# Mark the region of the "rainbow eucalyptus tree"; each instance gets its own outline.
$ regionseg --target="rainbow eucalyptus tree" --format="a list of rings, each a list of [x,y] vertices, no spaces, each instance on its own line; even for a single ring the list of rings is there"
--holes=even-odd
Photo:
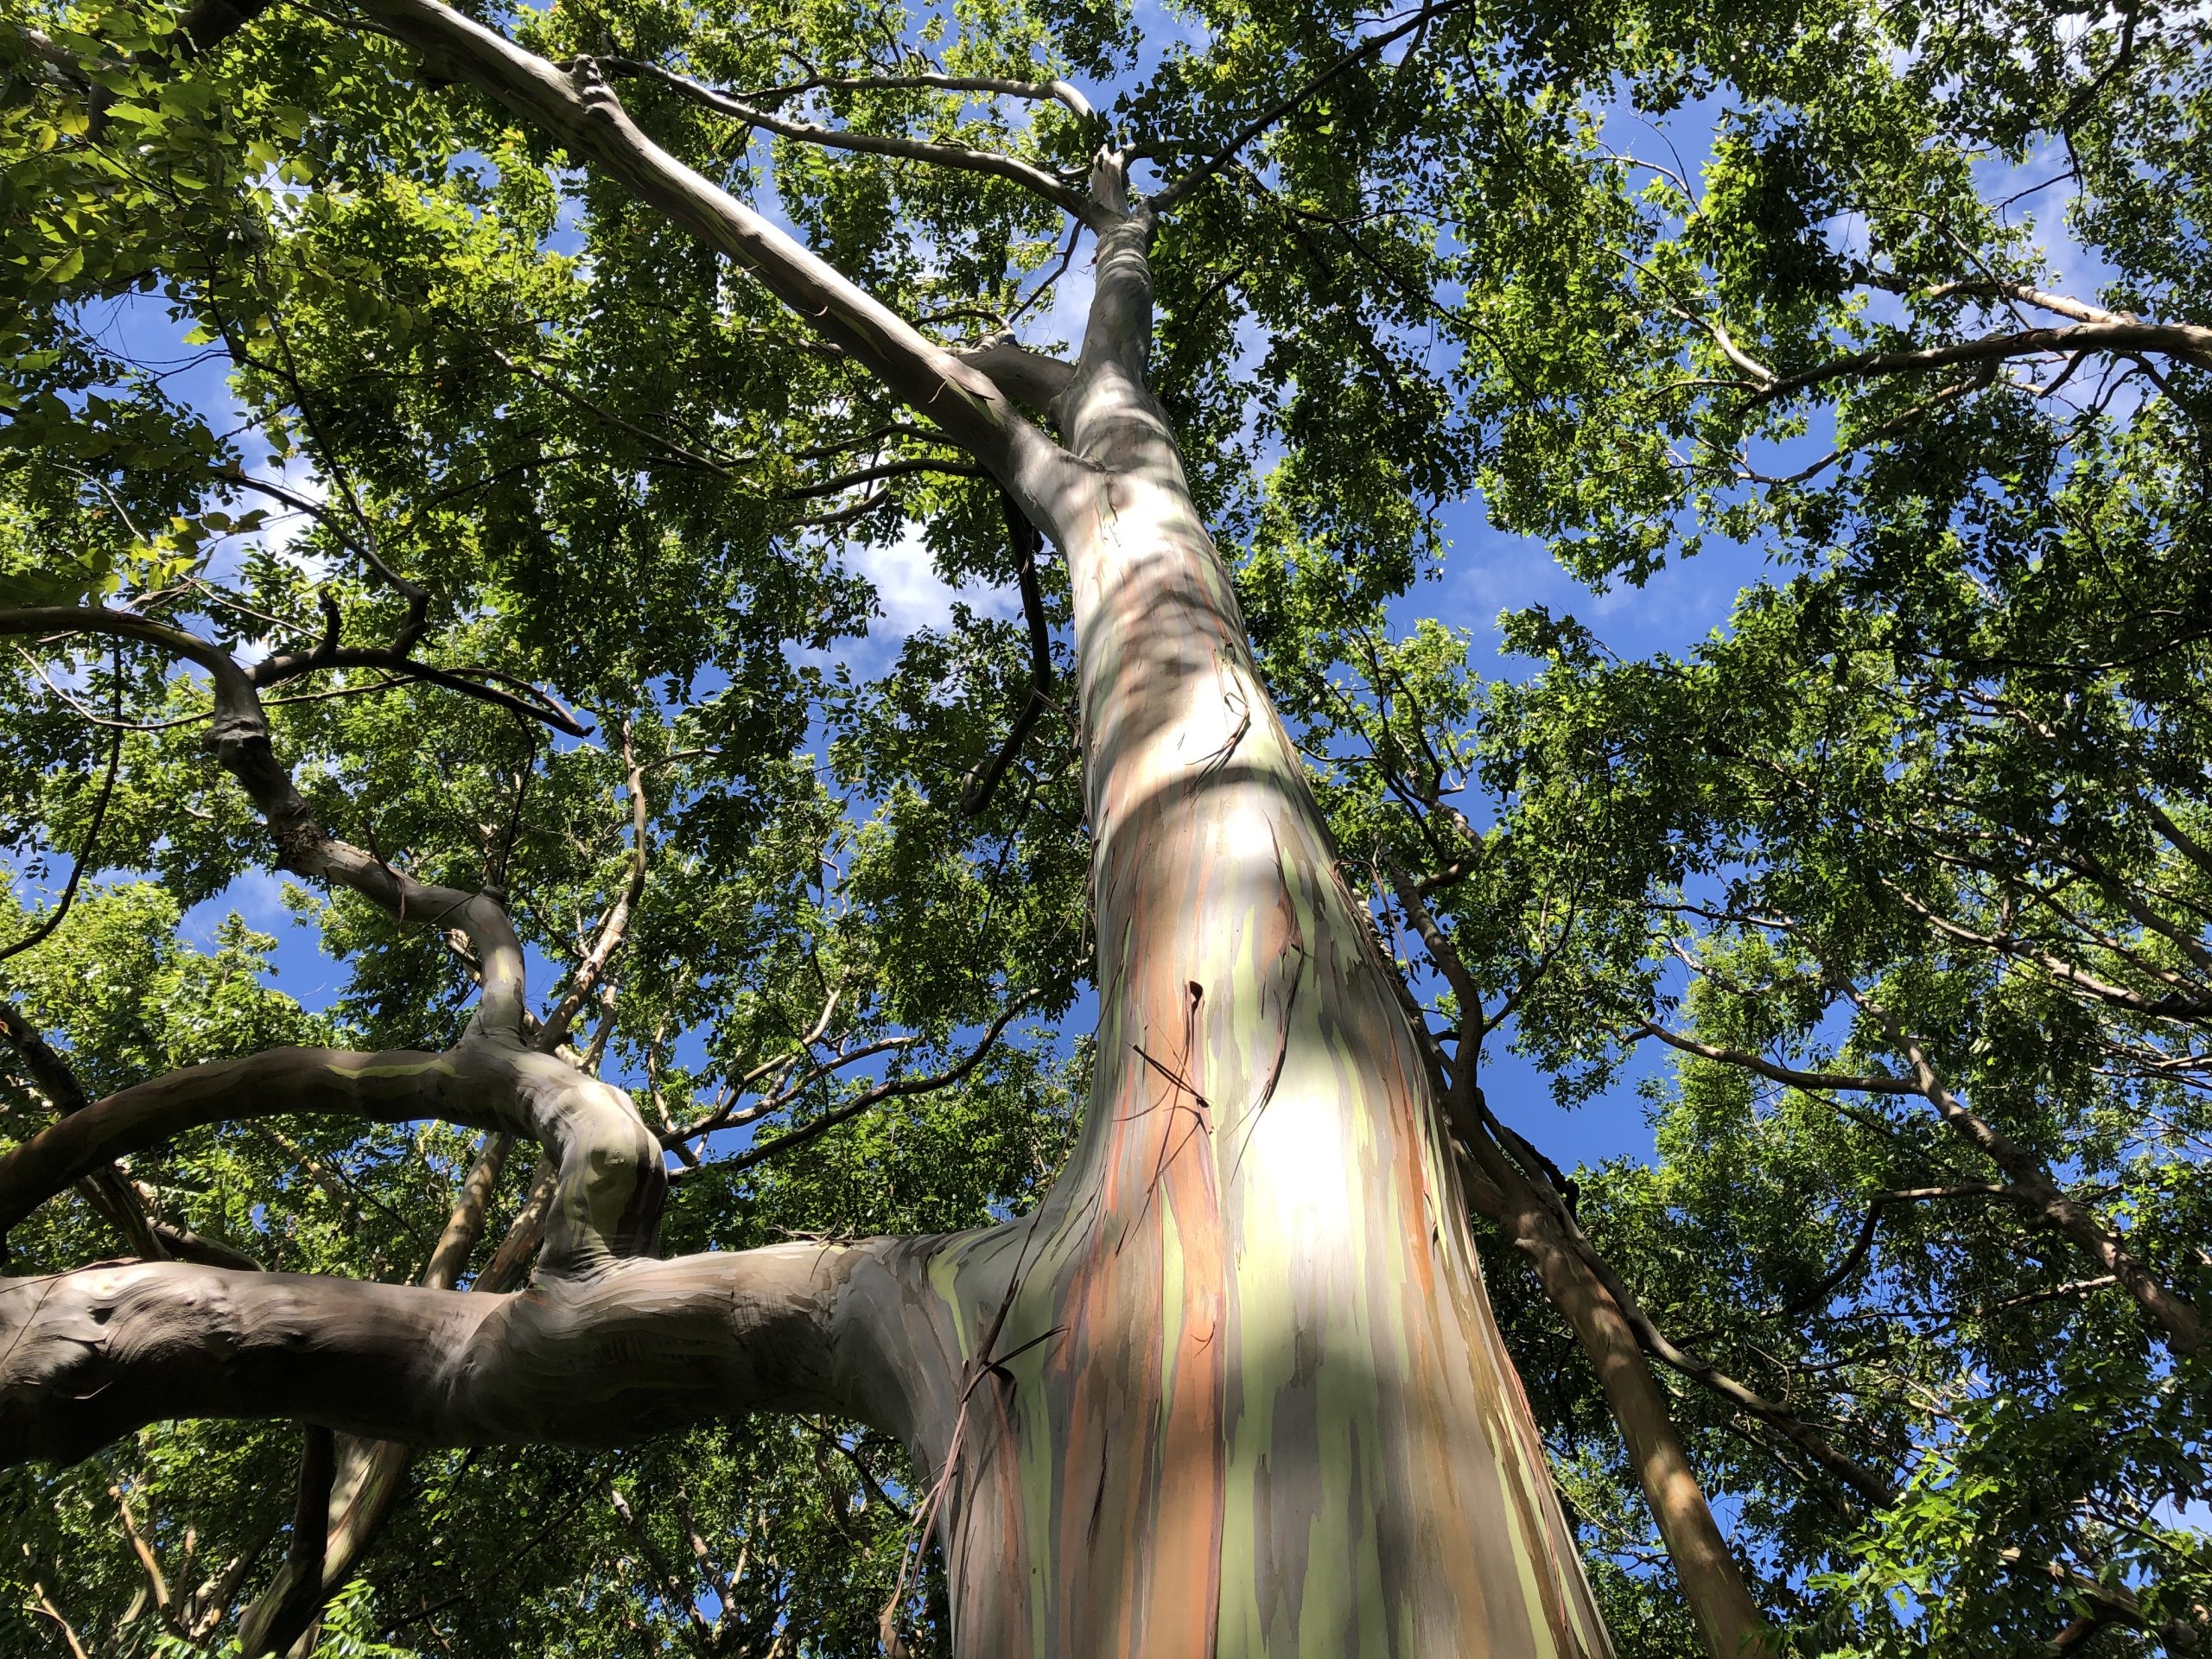
[[[63,1649],[460,1650],[1598,1656],[1623,1649],[1741,1653],[1893,1650],[1900,1582],[1960,1649],[2202,1640],[2202,1574],[2173,1520],[2202,1484],[2201,1248],[2189,1245],[2204,988],[2201,581],[2204,23],[2148,3],[2082,22],[1807,3],[1754,16],[1433,2],[1380,18],[1222,3],[1161,20],[1063,1],[909,12],[866,4],[54,3],[0,25],[6,444],[0,464],[12,898],[0,937],[0,1464],[20,1628]],[[1525,685],[1476,685],[1462,632],[1393,610],[1440,562],[1441,514],[1472,496],[1590,584],[1643,581],[1718,536],[1784,562],[1700,657],[1622,664],[1566,615],[1516,618]],[[1652,1170],[1560,1171],[1484,1092],[1484,1049],[1510,1040],[1586,1095],[1644,1042],[1684,1057]],[[2060,154],[2073,227],[2118,274],[2062,281],[2012,203]],[[327,964],[202,906],[302,918],[343,978],[312,997],[276,988]],[[2018,1471],[2092,1463],[2062,1504]],[[1923,1307],[1896,1230],[1939,1266]]]
[[[796,40],[657,12],[518,16],[505,31],[432,0],[372,0],[346,21],[205,10],[175,17],[66,16],[16,33],[64,165],[24,188],[77,189],[95,216],[143,188],[143,232],[158,241],[166,192],[190,198],[168,248],[117,244],[48,278],[112,294],[139,259],[286,422],[328,495],[308,505],[386,630],[327,589],[321,628],[249,662],[192,548],[118,599],[22,606],[0,618],[10,635],[209,701],[204,748],[259,821],[270,864],[443,937],[479,989],[465,1024],[439,1046],[286,1046],[146,1077],[69,1109],[8,1155],[4,1225],[86,1182],[135,1233],[141,1260],[16,1279],[6,1290],[5,1458],[70,1460],[163,1418],[279,1418],[308,1425],[289,1556],[242,1622],[247,1648],[290,1645],[394,1480],[397,1446],[601,1446],[756,1408],[854,1420],[894,1437],[912,1461],[913,1522],[941,1547],[955,1652],[1604,1654],[1607,1645],[1478,1273],[1442,1111],[1363,906],[1350,895],[1292,742],[1273,709],[1155,373],[1155,239],[1180,207],[1344,81],[1429,73],[1383,67],[1448,27],[1439,7],[1329,49],[1235,125],[1101,118],[1081,92],[1014,57],[1020,31],[879,64],[860,19]],[[282,277],[285,249],[377,196],[419,201],[467,138],[409,132],[423,101],[461,101],[499,181],[479,217],[442,201],[396,234],[499,234],[501,192],[531,166],[573,166],[600,220],[561,302],[619,305],[595,240],[681,235],[706,258],[695,326],[728,306],[817,369],[808,421],[841,429],[810,446],[779,428],[779,410],[714,409],[696,433],[657,414],[603,417],[712,476],[731,474],[748,416],[785,467],[822,454],[870,459],[781,486],[787,499],[836,496],[924,471],[981,480],[1003,499],[1036,629],[1035,539],[1057,550],[1074,662],[1062,705],[1079,762],[1097,1021],[1081,1131],[1027,1214],[939,1236],[838,1238],[664,1257],[658,1244],[670,1144],[689,1147],[715,1121],[657,1128],[569,1038],[606,988],[633,891],[615,899],[550,1007],[531,1002],[522,868],[435,874],[393,849],[371,797],[334,813],[300,778],[275,692],[340,673],[436,688],[580,738],[552,639],[535,675],[438,657],[431,632],[494,588],[447,554],[410,563],[406,542],[503,511],[470,479],[457,508],[441,465],[402,481],[354,395],[437,403],[449,353],[595,408],[594,394],[532,363],[553,346],[523,297],[493,341],[467,338],[498,296],[415,291],[378,273],[377,232]],[[475,1128],[486,1148],[418,1284],[249,1270],[152,1228],[118,1163],[203,1124],[300,1115]],[[975,223],[891,219],[879,236],[950,243],[893,258],[913,289],[1046,208],[1091,245],[1079,343],[1065,359],[996,333],[957,350],[871,289],[868,252],[827,259],[733,185],[739,143],[763,131],[798,147],[776,183],[796,213],[826,153],[887,157],[926,201],[938,172],[991,184]],[[536,1266],[518,1294],[455,1287],[505,1145],[543,1149],[524,1229]],[[920,92],[938,123],[970,101],[1035,109],[1026,138],[966,123],[925,137],[801,118],[800,105]],[[145,461],[86,442],[67,467],[96,492],[104,466],[200,467],[208,484],[289,505],[296,488],[212,453]],[[328,137],[308,178],[254,127],[291,118]],[[335,363],[327,328],[373,328],[380,299],[403,333]],[[902,1071],[828,1116],[959,1080]],[[780,52],[804,77],[749,95],[741,82]],[[650,782],[626,735],[642,870]],[[963,785],[971,811],[1005,783],[988,760]],[[1003,309],[1004,257],[968,314]],[[99,421],[97,393],[33,415]],[[845,187],[821,211],[861,212],[878,186]],[[565,626],[588,633],[605,599],[583,591]],[[311,296],[333,279],[353,289],[346,317]],[[499,582],[543,580],[520,550]],[[1029,698],[1050,692],[1041,640]],[[69,484],[31,486],[54,513]]]

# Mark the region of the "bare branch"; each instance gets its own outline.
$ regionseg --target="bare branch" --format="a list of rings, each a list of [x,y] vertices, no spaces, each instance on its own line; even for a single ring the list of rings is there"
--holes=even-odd
[[[130,1251],[147,1260],[176,1259],[239,1270],[259,1270],[260,1264],[234,1249],[151,1216],[142,1191],[112,1162],[91,1169],[78,1183],[79,1192],[118,1231]],[[16,1051],[32,1081],[60,1116],[66,1117],[85,1108],[88,1099],[71,1065],[14,1006],[0,1000],[0,1036]]]
[[[757,1145],[723,1161],[733,1171],[751,1167],[802,1146],[888,1100],[927,1093],[958,1084],[972,1072],[997,1041],[1005,1028],[1029,1001],[1033,993],[1025,993],[1014,998],[987,1031],[979,1043],[957,1064],[942,1073],[897,1079],[883,1084],[765,1144]]]
[[[1096,121],[1096,113],[1083,93],[1065,80],[1035,81],[1007,78],[959,76],[932,73],[908,73],[868,76],[817,76],[777,86],[750,90],[737,95],[753,105],[779,103],[815,90],[867,92],[924,88],[1015,97],[1034,101],[1059,101],[1080,121]]]
[[[1863,1265],[1872,1251],[1882,1213],[1885,1206],[1960,1197],[2018,1198],[2015,1189],[2002,1184],[1985,1183],[1940,1187],[1886,1191],[1872,1195],[1854,1241],[1837,1266],[1802,1294],[1764,1317],[1781,1319],[1795,1319],[1816,1309]]]
[[[780,499],[794,500],[839,493],[862,485],[890,479],[927,474],[969,477],[989,477],[988,471],[974,463],[933,457],[918,457],[891,461],[851,472],[836,477],[781,491]]]
[[[498,898],[417,881],[371,853],[330,836],[315,821],[289,774],[275,758],[267,721],[251,677],[220,648],[164,622],[117,609],[51,607],[0,611],[0,634],[41,634],[91,631],[147,643],[207,671],[213,685],[215,711],[207,743],[264,814],[283,869],[349,887],[397,916],[440,925],[458,925],[468,935],[482,968],[483,991],[473,1024],[487,1035],[518,1039],[524,1007],[524,964],[520,944]]]
[[[749,104],[661,66],[639,60],[611,57],[596,60],[601,73],[652,78],[709,109],[779,136],[826,148],[887,156],[957,170],[997,177],[1017,184],[1094,228],[1103,229],[1112,221],[1096,204],[1043,168],[1020,159],[968,146],[859,132],[783,117],[768,109]]]
[[[1884,880],[1885,888],[1936,931],[1949,938],[2018,960],[2034,963],[2068,991],[2139,1014],[2198,1023],[2212,1023],[2212,1000],[2190,988],[2174,990],[2155,998],[2101,979],[2052,952],[2022,939],[1980,932],[1948,919],[1894,881]]]
[[[628,420],[531,364],[517,359],[486,342],[485,348],[492,357],[511,372],[526,378],[611,425],[631,435],[689,468],[728,477],[732,470],[728,460],[712,458]]]
[[[1005,771],[1012,764],[1033,723],[1048,705],[1054,678],[1048,632],[1037,577],[1036,560],[1043,539],[1011,496],[1001,492],[1001,502],[1010,539],[1017,556],[1017,581],[1027,627],[1031,658],[1031,682],[1027,696],[1007,736],[989,762],[969,773],[961,798],[962,811],[974,817],[985,809]]]
[[[281,484],[249,475],[240,467],[232,465],[219,474],[223,483],[263,494],[317,520],[338,542],[361,560],[379,580],[409,601],[409,617],[402,631],[403,639],[410,645],[422,632],[429,597],[429,591],[391,569],[369,538],[365,519],[356,503],[356,517],[362,527],[359,533],[351,530],[325,505]],[[250,360],[241,349],[233,353],[242,362]]]
[[[1459,1002],[1462,1016],[1478,1043],[1490,1024],[1479,991],[1454,945],[1430,912],[1408,874],[1394,861],[1389,867],[1392,885],[1399,903]]]
[[[1942,1084],[1922,1046],[1889,1009],[1872,1005],[1847,986],[1846,993],[1857,1006],[1874,1017],[1911,1067],[1916,1084],[1947,1126],[1980,1150],[2006,1175],[2021,1196],[2020,1201],[2081,1246],[2121,1283],[2165,1332],[2171,1346],[2178,1353],[2194,1353],[2202,1345],[2202,1319],[2192,1304],[2166,1287],[2084,1205],[2063,1191],[2037,1155],[1973,1112]]]
[[[1869,273],[1865,279],[1872,285],[1924,302],[1935,302],[1956,296],[1998,298],[2018,302],[2086,323],[2139,323],[2142,319],[2132,314],[2113,312],[2079,299],[2037,289],[2030,284],[1993,278],[1967,279],[1918,287],[1890,273]]]
[[[1642,1035],[1654,1037],[1682,1052],[1730,1065],[1793,1087],[1824,1093],[1836,1091],[1916,1096],[1922,1091],[1914,1082],[1882,1074],[1839,1074],[1803,1071],[1744,1052],[1699,1041],[1648,1021],[1638,1021],[1630,1029]]]
[[[91,867],[118,778],[124,732],[118,721],[111,739],[105,775],[92,808],[82,845],[74,857],[63,891],[42,922],[23,938],[0,949],[0,962],[35,947],[54,933],[69,914],[86,869]],[[117,714],[120,715],[119,675]]]

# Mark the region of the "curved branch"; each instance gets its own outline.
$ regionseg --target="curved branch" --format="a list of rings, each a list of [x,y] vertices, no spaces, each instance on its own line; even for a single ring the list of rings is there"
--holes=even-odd
[[[1714,1659],[1764,1659],[1777,1650],[1766,1621],[1745,1583],[1685,1452],[1662,1389],[1623,1308],[1561,1228],[1550,1190],[1532,1185],[1490,1135],[1478,1135],[1460,1148],[1470,1197],[1530,1262],[1548,1298],[1563,1315],[1596,1373],[1665,1544]]]
[[[71,911],[84,875],[94,855],[119,772],[124,729],[118,721],[115,727],[104,779],[93,806],[83,844],[73,861],[70,874],[63,890],[48,915],[24,938],[0,948],[0,962],[33,949],[54,933]]]
[[[591,1273],[618,1258],[647,1254],[653,1247],[666,1182],[660,1150],[625,1092],[584,1075],[556,1057],[475,1038],[442,1053],[285,1048],[189,1068],[134,1085],[63,1118],[0,1158],[0,1235],[68,1184],[115,1159],[213,1122],[302,1112],[399,1122],[429,1118],[535,1138],[558,1162],[556,1198],[548,1219],[544,1261],[548,1273]]]
[[[2212,1025],[2212,1000],[2190,987],[2154,998],[2102,979],[2029,940],[1978,932],[1951,920],[1918,899],[1897,882],[1884,880],[1883,887],[1932,928],[1947,937],[2012,959],[2035,963],[2069,993],[2143,1015]]]
[[[1393,861],[1388,866],[1395,894],[1432,958],[1444,976],[1459,1001],[1462,1020],[1472,1029],[1476,1043],[1492,1027],[1478,989],[1451,939],[1447,938],[1420,896],[1409,875]]]
[[[327,1524],[336,1465],[333,1435],[328,1428],[311,1422],[306,1425],[290,1541],[282,1573],[284,1593],[258,1599],[240,1621],[239,1644],[244,1659],[262,1659],[263,1655],[288,1653],[324,1605],[320,1592],[325,1563]]]
[[[145,642],[206,670],[213,684],[215,711],[205,741],[220,765],[239,782],[264,817],[276,846],[280,868],[355,890],[400,918],[459,927],[469,938],[482,969],[482,992],[473,1026],[487,1036],[518,1041],[524,1009],[524,959],[518,938],[498,898],[417,881],[369,852],[328,835],[315,819],[286,770],[275,759],[267,719],[251,677],[228,653],[180,628],[131,613],[96,607],[46,607],[0,612],[0,634],[46,634],[89,631]]]
[[[114,1226],[131,1251],[148,1260],[174,1259],[237,1270],[259,1271],[262,1264],[229,1245],[160,1219],[149,1211],[148,1195],[116,1165],[111,1162],[88,1171],[77,1184],[91,1205]],[[14,1049],[35,1088],[43,1094],[59,1118],[84,1110],[89,1101],[71,1065],[15,1006],[0,999],[0,1039]]]
[[[192,1259],[185,1250],[170,1248],[123,1171],[111,1163],[89,1171],[79,1182],[79,1190],[97,1211],[112,1225],[132,1252],[150,1261],[178,1256]],[[85,1108],[88,1100],[71,1065],[47,1042],[40,1031],[11,1003],[0,999],[0,1038],[16,1052],[30,1079],[58,1116],[64,1118]]]
[[[1682,1035],[1649,1021],[1639,1021],[1630,1029],[1642,1035],[1655,1037],[1679,1051],[1738,1068],[1792,1087],[1821,1092],[1840,1091],[1891,1095],[1918,1095],[1923,1091],[1913,1081],[1877,1074],[1835,1074],[1806,1071],[1783,1065],[1739,1050],[1707,1044]]]
[[[1993,1182],[1942,1187],[1884,1191],[1872,1195],[1853,1243],[1839,1263],[1806,1291],[1764,1317],[1780,1319],[1798,1318],[1821,1306],[1831,1294],[1853,1275],[1868,1258],[1877,1236],[1881,1214],[1886,1206],[1959,1197],[1999,1198],[2018,1201],[2021,1195],[2011,1186]]]
[[[1920,286],[1887,273],[1867,273],[1868,284],[1926,303],[1957,296],[2005,299],[2083,322],[2140,322],[2133,315],[2113,312],[2075,297],[2040,289],[2030,284],[1992,278],[1967,279]]]
[[[273,685],[325,668],[367,667],[400,677],[403,680],[429,683],[509,711],[523,718],[544,724],[571,737],[588,737],[594,731],[550,695],[526,682],[490,668],[444,669],[422,663],[395,649],[372,647],[340,647],[286,659],[269,672],[255,674],[257,685]],[[529,693],[525,696],[483,682],[494,679],[521,686]]]
[[[512,373],[529,378],[559,397],[666,454],[685,467],[727,477],[734,471],[728,459],[713,458],[632,422],[527,362],[512,358],[495,346],[484,341],[484,348],[493,359]]]
[[[219,475],[223,483],[259,493],[317,520],[337,541],[360,559],[378,579],[409,602],[409,617],[402,630],[403,639],[410,643],[422,632],[429,598],[429,590],[391,569],[372,542],[363,538],[368,534],[364,522],[362,536],[353,533],[322,504],[277,483],[252,477],[238,466],[224,467]],[[232,353],[243,362],[251,360],[241,349]]]

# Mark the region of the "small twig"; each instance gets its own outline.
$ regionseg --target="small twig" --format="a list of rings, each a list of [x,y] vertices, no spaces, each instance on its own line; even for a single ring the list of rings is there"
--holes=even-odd
[[[43,922],[24,938],[0,950],[1,962],[34,948],[51,936],[65,920],[73,905],[84,875],[92,860],[118,778],[124,730],[119,721],[121,708],[121,677],[120,640],[115,645],[115,728],[104,779],[82,845],[72,865],[70,874],[58,901]]]

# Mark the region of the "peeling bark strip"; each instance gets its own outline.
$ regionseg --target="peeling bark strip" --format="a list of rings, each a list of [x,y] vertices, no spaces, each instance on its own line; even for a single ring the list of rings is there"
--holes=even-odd
[[[1611,1659],[1529,1408],[1491,1313],[1429,1074],[1255,667],[1228,575],[1196,513],[1166,416],[1147,391],[1153,214],[1128,205],[1123,156],[1102,151],[1082,218],[1100,231],[1093,311],[1073,372],[1001,342],[964,359],[935,346],[760,217],[652,144],[585,62],[567,73],[434,0],[364,0],[372,18],[744,266],[987,468],[1068,561],[1090,823],[1101,1018],[1091,1101],[1070,1165],[1039,1210],[1020,1222],[954,1236],[646,1260],[657,1201],[627,1097],[521,1044],[522,959],[496,902],[416,886],[316,829],[273,755],[251,683],[223,652],[169,630],[99,612],[48,614],[37,626],[120,632],[202,664],[217,683],[217,753],[262,807],[288,867],[354,887],[421,920],[425,901],[461,915],[487,968],[485,1006],[467,1040],[446,1054],[346,1056],[296,1051],[161,1079],[96,1105],[0,1165],[0,1215],[148,1136],[258,1109],[437,1116],[540,1139],[558,1157],[546,1255],[533,1286],[511,1297],[146,1263],[0,1284],[0,1461],[75,1457],[160,1416],[289,1416],[356,1436],[421,1445],[604,1443],[753,1408],[836,1411],[900,1435],[931,1479],[961,1659],[1491,1655],[1497,1659]],[[1065,448],[1018,413],[1014,398],[1048,406]]]

